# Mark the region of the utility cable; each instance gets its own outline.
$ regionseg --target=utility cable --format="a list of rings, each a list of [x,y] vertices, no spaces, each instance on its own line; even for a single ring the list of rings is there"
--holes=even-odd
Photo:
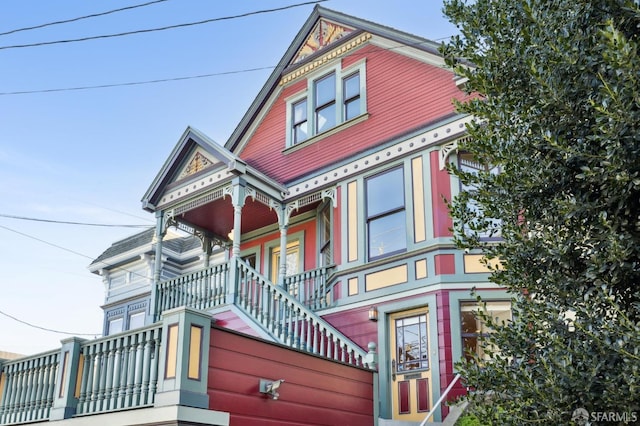
[[[15,317],[0,310],[0,314],[13,320],[33,328],[55,333],[76,336],[94,336],[94,337],[102,335],[102,333],[76,333],[57,330],[48,328],[33,324]]]
[[[119,33],[91,36],[73,39],[67,39],[43,42],[14,45],[0,46],[0,50],[43,46],[50,45],[85,41],[125,36],[181,28],[209,23],[246,17],[254,15],[268,13],[285,10],[297,7],[320,3],[329,0],[315,0],[276,8],[254,11],[241,14],[217,18],[213,18],[200,21],[193,22],[146,29],[123,32]]]
[[[72,225],[90,226],[99,227],[112,227],[135,228],[149,228],[149,225],[140,225],[118,224],[111,224],[93,223],[81,222],[65,221],[45,219],[28,217],[11,215],[5,214],[0,213],[0,217],[12,219],[41,222]]]
[[[73,91],[97,89],[117,87],[153,84],[176,81],[196,79],[218,76],[235,74],[251,72],[276,68],[273,66],[266,66],[257,68],[206,74],[151,80],[132,82],[119,83],[88,86],[83,86],[64,88],[58,88],[26,91],[0,92],[0,96],[29,94],[59,92]]]
[[[69,19],[51,22],[29,27],[20,28],[0,33],[0,36],[2,36],[24,31],[38,29],[50,26],[73,22],[86,19],[102,16],[119,12],[147,6],[158,3],[164,2],[169,0],[155,0],[146,3],[124,7],[107,11],[83,16]]]

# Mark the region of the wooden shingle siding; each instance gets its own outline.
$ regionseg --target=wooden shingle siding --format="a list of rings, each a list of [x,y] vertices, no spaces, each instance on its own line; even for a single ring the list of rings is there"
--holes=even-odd
[[[318,169],[326,167],[352,155],[449,115],[454,112],[453,98],[461,99],[465,96],[456,86],[451,72],[376,46],[366,46],[344,62],[352,62],[366,56],[367,102],[368,119],[334,134],[318,140],[301,149],[285,153],[286,121],[286,99],[306,89],[306,79],[284,89],[239,156],[248,163],[276,179],[285,183]]]

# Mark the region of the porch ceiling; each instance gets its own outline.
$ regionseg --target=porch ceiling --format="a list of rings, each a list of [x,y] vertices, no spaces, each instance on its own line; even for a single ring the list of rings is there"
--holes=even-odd
[[[204,205],[184,213],[179,217],[184,221],[210,231],[214,234],[226,238],[233,228],[233,208],[230,197],[226,197]],[[247,198],[244,206],[242,209],[241,232],[246,233],[269,225],[278,223],[276,212],[260,202]]]

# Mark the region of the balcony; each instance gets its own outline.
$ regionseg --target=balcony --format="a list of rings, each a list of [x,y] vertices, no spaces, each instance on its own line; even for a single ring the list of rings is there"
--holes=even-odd
[[[275,423],[291,419],[290,403],[301,404],[312,410],[331,408],[329,404],[352,399],[360,411],[351,413],[357,424],[373,424],[375,348],[361,358],[347,356],[349,351],[330,330],[313,321],[304,338],[297,340],[312,350],[300,350],[215,327],[208,312],[182,307],[163,312],[161,321],[142,328],[90,341],[74,338],[63,340],[61,349],[12,361],[0,361],[0,424],[7,425],[52,421],[72,425],[198,424],[229,425],[233,416],[245,417],[261,413],[266,400],[278,398],[260,392],[260,384],[267,380],[285,379],[278,396],[281,401],[269,411]],[[276,307],[283,312],[277,315],[280,331],[291,330],[292,323],[283,320],[292,313],[286,306],[293,300],[275,293],[265,293],[288,301]],[[303,314],[296,310],[299,338],[302,332]],[[326,398],[333,392],[341,393],[340,398]],[[316,378],[327,376],[327,385]],[[301,420],[310,413],[300,412]],[[299,374],[308,369],[312,374]],[[234,403],[240,397],[243,404]]]

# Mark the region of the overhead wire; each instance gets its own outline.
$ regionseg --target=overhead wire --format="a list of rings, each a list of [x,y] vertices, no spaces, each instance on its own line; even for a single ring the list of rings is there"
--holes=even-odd
[[[50,22],[33,26],[20,28],[4,32],[0,32],[0,36],[8,35],[14,33],[26,31],[43,28],[56,25],[79,21],[82,20],[106,15],[128,10],[149,6],[154,4],[169,1],[167,0],[155,0],[146,3],[134,5],[92,14],[68,19]]]
[[[69,335],[76,336],[92,336],[96,337],[102,335],[102,333],[77,333],[58,330],[48,328],[31,323],[20,319],[14,316],[0,310],[0,314],[13,320],[17,322],[21,323],[30,327],[42,330],[59,334]]]
[[[174,29],[206,24],[208,23],[241,18],[259,14],[270,13],[308,5],[313,4],[317,4],[329,0],[315,0],[276,8],[266,9],[228,16],[224,17],[214,18],[199,21],[153,28],[136,30],[117,33],[83,37],[79,38],[58,40],[23,44],[0,46],[0,50],[34,47],[77,42],[126,36]]]
[[[45,219],[5,214],[0,213],[0,217],[5,218],[21,220],[30,221],[49,223],[63,224],[72,225],[91,226],[98,227],[111,227],[134,228],[149,228],[149,225],[120,224],[112,224],[96,223],[80,222],[68,221]]]

